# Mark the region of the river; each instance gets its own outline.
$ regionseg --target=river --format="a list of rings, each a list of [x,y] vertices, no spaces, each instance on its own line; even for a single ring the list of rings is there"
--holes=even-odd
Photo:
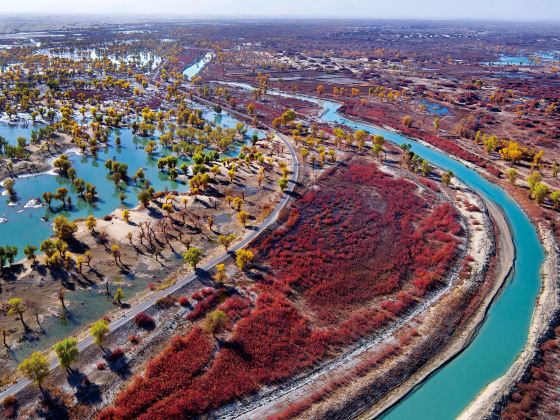
[[[453,419],[460,414],[486,385],[506,373],[523,348],[527,339],[530,322],[540,287],[540,268],[544,260],[544,251],[535,228],[527,216],[518,205],[503,189],[487,180],[475,171],[444,153],[394,132],[351,120],[339,114],[340,104],[308,96],[292,94],[272,90],[267,93],[311,101],[323,109],[320,119],[324,122],[341,124],[354,130],[362,129],[370,133],[384,136],[386,140],[398,145],[409,143],[413,151],[443,169],[453,171],[456,177],[502,209],[511,228],[516,252],[514,267],[501,292],[490,308],[486,319],[472,343],[460,354],[429,377],[392,408],[380,417],[384,419],[397,420],[405,419],[426,420]],[[252,89],[251,85],[235,83],[239,87]]]

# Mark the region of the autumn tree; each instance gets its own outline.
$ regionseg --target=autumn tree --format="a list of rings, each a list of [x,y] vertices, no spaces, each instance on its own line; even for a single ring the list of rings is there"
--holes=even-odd
[[[244,270],[249,267],[254,258],[254,254],[250,250],[240,249],[236,251],[236,266],[242,270]]]
[[[237,215],[238,221],[245,227],[248,220],[250,216],[250,214],[244,211],[241,211],[237,213]]]
[[[96,219],[93,215],[89,214],[86,220],[86,228],[92,233],[94,232],[97,225],[97,223]]]
[[[405,127],[409,128],[412,126],[413,122],[412,116],[406,115],[402,117],[402,123]]]
[[[183,254],[183,258],[185,262],[189,264],[192,268],[196,270],[197,266],[202,259],[203,259],[204,255],[203,251],[200,249],[195,247],[191,247]]]
[[[224,248],[227,251],[230,245],[234,242],[236,238],[234,234],[229,234],[225,235],[219,235],[218,237],[218,241]]]
[[[227,278],[226,270],[225,268],[225,264],[217,264],[215,268],[216,268],[216,271],[213,278],[216,282],[220,283],[224,283]]]
[[[63,366],[67,371],[71,370],[70,365],[75,361],[79,354],[78,344],[78,340],[73,337],[69,337],[71,338],[66,338],[59,342],[54,345],[53,348],[59,360],[61,366]]]
[[[55,234],[59,239],[67,241],[68,240],[73,239],[74,235],[77,231],[77,227],[76,223],[69,221],[65,216],[59,215],[54,219],[53,224],[53,229]]]
[[[452,171],[448,171],[443,174],[442,173],[441,179],[442,183],[446,186],[449,186],[451,182],[454,175]]]
[[[92,338],[94,343],[103,349],[103,342],[106,336],[110,332],[109,323],[104,319],[100,319],[92,324],[89,330],[90,335]]]

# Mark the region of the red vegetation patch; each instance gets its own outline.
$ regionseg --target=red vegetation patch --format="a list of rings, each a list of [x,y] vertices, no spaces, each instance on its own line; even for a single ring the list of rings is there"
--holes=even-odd
[[[105,356],[105,358],[109,363],[113,363],[122,358],[125,354],[124,350],[121,348],[117,348],[113,350],[109,353],[109,354]]]
[[[202,290],[206,290],[208,291],[200,296],[201,297],[193,295],[193,299],[198,300],[199,301],[191,312],[187,315],[187,319],[194,320],[203,316],[210,310],[218,304],[221,296],[221,291],[216,289],[208,288]]]
[[[233,296],[225,300],[218,308],[226,314],[230,320],[234,320],[239,319],[245,317],[250,314],[251,303],[248,299],[238,296]]]
[[[134,323],[140,328],[148,329],[152,329],[155,327],[155,323],[154,319],[150,316],[143,312],[136,314],[134,318]]]
[[[163,351],[155,358],[149,362],[144,376],[137,376],[127,389],[115,399],[115,408],[110,408],[100,413],[99,419],[124,418],[135,418],[141,415],[153,405],[171,395],[178,392],[185,392],[192,382],[194,378],[209,361],[213,346],[200,328],[194,328],[186,338],[175,337],[168,348]]]
[[[404,312],[428,289],[441,279],[455,256],[460,229],[453,207],[442,203],[431,210],[430,201],[416,195],[417,187],[412,183],[383,173],[370,163],[358,162],[339,169],[321,179],[318,191],[307,194],[293,206],[284,226],[265,238],[258,247],[258,262],[268,264],[274,274],[253,288],[258,293],[254,307],[247,298],[232,296],[219,303],[220,292],[210,288],[192,296],[198,303],[189,318],[197,318],[216,305],[229,316],[233,330],[227,340],[222,340],[211,362],[212,346],[200,329],[196,329],[185,339],[175,338],[172,345],[151,362],[144,377],[139,377],[116,398],[114,408],[106,409],[99,418],[183,418],[194,417],[258,390],[261,386],[279,382],[311,366],[346,344],[385,325]],[[382,359],[400,351],[396,344],[384,349]],[[413,333],[401,339],[401,345],[412,339]]]
[[[387,295],[400,289],[413,278],[420,295],[442,277],[456,250],[456,239],[452,236],[460,233],[460,226],[455,219],[455,211],[449,204],[442,204],[429,215],[427,201],[415,194],[416,186],[408,181],[392,177],[370,164],[353,164],[346,170],[336,172],[322,182],[320,191],[306,194],[290,215],[283,229],[264,240],[259,248],[260,260],[269,264],[274,270],[274,283],[278,289],[292,289],[302,294],[309,305],[324,322],[339,322],[340,315],[379,296]]]

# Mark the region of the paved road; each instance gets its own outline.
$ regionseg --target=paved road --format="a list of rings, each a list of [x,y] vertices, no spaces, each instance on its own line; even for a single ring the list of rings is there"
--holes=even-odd
[[[255,230],[251,230],[242,240],[231,248],[229,252],[226,252],[210,260],[198,268],[206,271],[211,269],[216,265],[225,262],[237,250],[243,248],[247,245],[275,222],[281,210],[286,206],[290,199],[299,176],[299,165],[296,152],[291,144],[284,135],[273,130],[286,145],[292,157],[292,162],[290,183],[281,200],[273,211]],[[197,278],[197,273],[193,273],[177,281],[173,286],[150,295],[144,300],[132,306],[119,318],[109,324],[111,333],[132,320],[134,316],[146,310],[152,306],[161,298],[172,294]],[[7,396],[16,394],[22,390],[31,383],[28,379],[21,379],[16,383],[0,393],[0,402]],[[93,344],[93,339],[89,336],[78,342],[78,347],[81,351]],[[58,361],[55,357],[50,363],[51,371],[59,365]],[[205,100],[200,101],[211,104],[212,102]]]

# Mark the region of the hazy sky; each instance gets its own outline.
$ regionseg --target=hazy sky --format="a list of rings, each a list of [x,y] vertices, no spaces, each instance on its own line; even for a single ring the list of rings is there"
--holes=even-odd
[[[53,15],[83,13],[161,15],[202,17],[207,16],[252,17],[330,17],[342,18],[347,17],[370,18],[424,18],[487,19],[546,20],[560,21],[560,0],[84,0],[0,0],[0,13],[47,13]]]

